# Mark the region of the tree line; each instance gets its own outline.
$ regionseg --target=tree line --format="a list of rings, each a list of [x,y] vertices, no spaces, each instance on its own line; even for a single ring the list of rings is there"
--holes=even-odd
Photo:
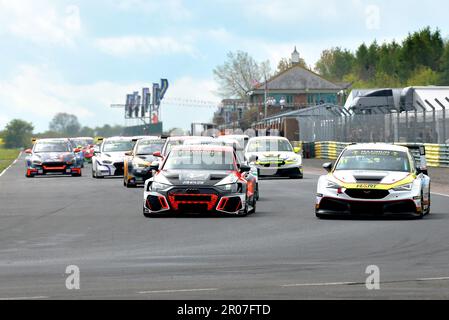
[[[301,58],[299,65],[307,69],[313,70],[325,78],[335,82],[344,82],[351,83],[353,88],[374,88],[437,85],[449,85],[449,40],[443,38],[440,29],[432,30],[429,26],[421,30],[411,33],[400,43],[395,40],[379,44],[376,40],[369,44],[362,43],[354,52],[340,47],[336,47],[324,50],[313,68]],[[213,73],[219,88],[217,94],[225,99],[230,98],[247,99],[247,93],[255,87],[263,83],[272,76],[286,70],[292,66],[291,59],[283,57],[278,63],[276,72],[272,72],[268,61],[257,62],[245,51],[229,52],[224,63],[214,68]]]
[[[449,85],[449,40],[443,38],[440,29],[432,30],[429,26],[421,30],[411,33],[401,42],[393,41],[380,44],[376,41],[369,44],[362,43],[354,52],[340,47],[324,50],[314,67],[308,65],[304,59],[300,59],[299,66],[314,71],[329,80],[339,83],[349,83],[354,89],[361,88],[390,88],[412,86],[441,85]],[[265,80],[288,69],[292,66],[291,58],[282,58],[277,65],[277,70],[272,72],[268,61],[257,62],[248,53],[241,51],[228,53],[225,61],[212,70],[219,89],[217,94],[224,99],[230,99],[235,98],[247,100],[249,92],[256,86],[262,86]],[[243,112],[240,126],[248,126],[260,117],[257,107],[253,106]],[[220,113],[216,111],[212,121],[217,125],[223,124],[225,120]]]
[[[393,41],[380,44],[375,41],[368,45],[364,43],[359,46],[355,52],[337,47],[323,51],[315,66],[315,71],[324,77],[337,82],[347,82],[352,83],[353,88],[396,87],[433,85],[449,85],[449,41],[443,38],[440,29],[432,30],[429,26],[421,30],[411,33],[400,43]]]
[[[82,126],[75,115],[64,113],[59,113],[54,116],[49,125],[49,130],[41,133],[34,133],[34,125],[30,122],[19,119],[13,119],[7,124],[3,131],[0,131],[0,136],[3,140],[5,148],[18,148],[30,146],[32,137],[39,138],[80,137],[92,137],[99,136],[106,137],[122,135],[124,127],[120,125],[112,125],[107,124],[93,128],[86,126]]]

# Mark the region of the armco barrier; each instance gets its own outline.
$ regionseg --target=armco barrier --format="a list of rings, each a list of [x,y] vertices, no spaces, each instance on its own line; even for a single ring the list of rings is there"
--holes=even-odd
[[[429,167],[449,167],[449,145],[443,144],[445,145],[431,144],[409,143],[395,143],[398,145],[407,146],[420,146],[424,145],[426,152],[426,160]],[[419,159],[419,152],[416,150],[412,150],[415,159]]]
[[[337,159],[339,155],[343,150],[345,147],[349,145],[349,143],[334,142],[330,141],[327,141],[323,142],[315,142],[315,157],[319,159],[329,159],[333,160]]]
[[[346,146],[350,145],[350,143],[346,143],[330,141],[322,141],[324,142],[307,143],[303,143],[304,153],[304,158],[309,158],[328,159],[335,160]],[[420,146],[424,145],[426,150],[426,155],[427,165],[430,167],[449,167],[449,145],[410,143],[397,143],[395,144],[408,147],[411,146]],[[415,158],[419,161],[419,151],[412,148],[412,152]],[[311,144],[315,145],[313,154],[309,151],[312,149]]]

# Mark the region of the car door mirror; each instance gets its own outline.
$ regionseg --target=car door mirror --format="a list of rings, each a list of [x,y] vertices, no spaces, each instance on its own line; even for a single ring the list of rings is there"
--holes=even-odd
[[[250,166],[243,164],[241,164],[239,168],[239,169],[241,173],[250,172],[251,168]]]
[[[259,157],[255,155],[251,155],[253,156],[250,156],[248,160],[250,162],[248,163],[257,162],[258,158]]]
[[[421,174],[421,173],[425,175],[428,175],[428,170],[426,169],[422,169],[422,168],[418,166],[417,168],[416,166],[416,170],[417,174]]]
[[[158,158],[162,158],[161,152],[159,151],[155,151],[157,152],[153,152],[153,156]]]
[[[74,153],[78,153],[82,150],[79,148],[75,148],[74,151]]]
[[[299,147],[295,147],[294,149],[294,153],[299,154],[301,153],[301,148]]]
[[[125,153],[125,156],[132,156],[132,151],[129,151]]]
[[[27,154],[31,154],[32,152],[32,150],[30,149],[26,149],[24,152]]]
[[[324,162],[323,167],[327,172],[331,172],[332,171],[333,163],[331,162],[327,163],[325,163]]]

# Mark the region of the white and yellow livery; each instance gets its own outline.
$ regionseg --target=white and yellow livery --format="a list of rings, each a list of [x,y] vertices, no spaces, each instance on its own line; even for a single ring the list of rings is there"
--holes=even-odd
[[[322,166],[330,173],[319,178],[316,199],[316,217],[321,218],[331,215],[344,215],[348,216],[365,215],[383,216],[390,215],[410,215],[421,218],[430,212],[430,179],[425,168],[415,162],[412,154],[408,148],[400,146],[385,144],[359,144],[349,146],[343,150],[335,164],[329,163]]]

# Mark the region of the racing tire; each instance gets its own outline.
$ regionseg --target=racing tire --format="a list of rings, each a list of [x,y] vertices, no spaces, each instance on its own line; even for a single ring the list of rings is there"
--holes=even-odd
[[[96,179],[101,179],[105,177],[102,176],[97,176],[95,172],[94,171],[93,169],[92,171],[92,177]]]
[[[430,184],[429,186],[428,201],[428,205],[425,215],[429,215],[431,211],[431,199]]]
[[[289,177],[290,179],[294,179],[299,180],[303,179],[303,175],[301,174],[297,174],[299,175],[294,175]]]
[[[255,192],[254,197],[256,201],[259,201],[260,197],[259,190],[259,186],[257,182],[256,184],[256,188]]]
[[[126,187],[129,188],[136,188],[137,186],[138,185],[134,184],[128,182],[127,184],[126,182]]]
[[[143,208],[143,214],[145,218],[154,218],[158,216],[157,214],[153,213],[145,212],[145,208]]]
[[[81,177],[82,175],[81,170],[79,174],[77,173],[72,173],[71,176],[74,177]]]
[[[30,174],[31,175],[26,174],[24,175],[28,178],[34,178],[35,176],[36,175]]]
[[[255,196],[253,196],[252,206],[252,210],[247,213],[250,214],[251,214],[251,215],[256,213],[256,204],[257,202]]]

